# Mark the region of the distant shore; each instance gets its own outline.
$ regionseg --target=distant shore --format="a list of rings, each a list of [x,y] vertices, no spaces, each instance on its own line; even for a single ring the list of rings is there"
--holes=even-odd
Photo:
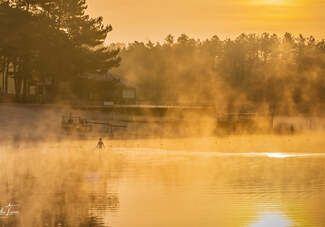
[[[182,149],[190,150],[194,148],[198,150],[206,145],[213,150],[232,150],[233,153],[242,148],[249,148],[248,144],[261,147],[268,146],[272,147],[274,143],[284,143],[291,147],[295,147],[294,144],[301,144],[301,147],[313,140],[312,143],[321,144],[323,133],[325,127],[324,120],[316,118],[304,119],[296,117],[278,117],[273,123],[285,128],[289,124],[300,130],[294,133],[276,133],[278,132],[266,133],[224,133],[216,130],[216,122],[211,118],[204,117],[200,118],[196,117],[188,118],[181,121],[176,117],[165,118],[159,115],[148,117],[140,114],[127,114],[122,112],[102,111],[94,109],[83,109],[73,108],[67,105],[5,104],[0,104],[0,144],[8,144],[20,142],[29,143],[34,143],[46,141],[56,141],[69,140],[73,141],[99,139],[96,137],[102,137],[110,141],[114,141],[114,146],[129,146],[134,147],[141,146],[157,148]],[[68,135],[63,131],[61,125],[62,117],[70,113],[93,121],[106,122],[126,125],[126,129],[117,129],[113,131],[108,130],[101,126],[94,125],[94,132],[90,133],[75,133]],[[243,144],[236,149],[233,147],[232,143]],[[315,149],[311,149],[311,152],[319,151],[319,147],[315,145]],[[297,141],[291,146],[290,140]],[[307,138],[306,144],[297,140],[303,141]],[[221,142],[220,146],[215,145]]]

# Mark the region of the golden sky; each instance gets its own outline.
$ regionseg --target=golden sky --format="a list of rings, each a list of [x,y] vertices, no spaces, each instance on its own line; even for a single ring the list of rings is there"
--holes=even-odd
[[[247,33],[254,32],[268,32],[282,34],[287,31],[297,34],[301,33],[305,35],[313,35],[319,38],[325,38],[325,0],[88,0],[89,12],[92,16],[103,16],[106,24],[112,24],[114,29],[110,34],[109,42],[131,42],[135,40],[142,41],[162,41],[169,34],[177,35],[184,33],[192,37],[204,39],[210,37],[215,34],[222,38],[232,38],[243,32]]]

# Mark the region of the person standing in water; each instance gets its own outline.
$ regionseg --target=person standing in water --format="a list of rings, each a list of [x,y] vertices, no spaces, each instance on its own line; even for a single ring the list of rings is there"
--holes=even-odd
[[[97,148],[100,150],[101,150],[105,147],[104,144],[101,137],[100,139],[99,137],[99,140],[97,144]]]

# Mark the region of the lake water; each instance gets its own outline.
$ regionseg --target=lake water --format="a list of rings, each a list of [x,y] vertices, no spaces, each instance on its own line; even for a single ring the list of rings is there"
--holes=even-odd
[[[23,170],[7,174],[7,186],[2,186],[2,207],[11,202],[16,204],[20,213],[6,219],[0,215],[0,220],[8,226],[75,226],[146,227],[169,227],[262,226],[325,226],[325,155],[316,154],[256,153],[220,153],[211,151],[203,152],[170,151],[139,148],[133,149],[113,148],[100,154],[89,151],[76,155],[65,154],[59,157],[48,151],[43,151],[42,157],[35,161],[28,161]],[[9,163],[4,170],[17,169],[21,160],[29,156],[17,153],[15,158],[9,157]],[[43,225],[32,225],[40,219]],[[30,159],[41,154],[32,153]]]

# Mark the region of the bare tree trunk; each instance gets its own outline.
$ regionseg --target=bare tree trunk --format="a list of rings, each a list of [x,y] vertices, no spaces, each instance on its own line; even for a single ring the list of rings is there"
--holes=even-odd
[[[22,88],[22,98],[23,102],[25,102],[28,95],[28,91],[29,89],[28,84],[28,80],[30,77],[29,72],[27,71],[25,66],[29,63],[27,59],[29,58],[22,58],[20,62],[20,66],[19,66],[21,74]]]
[[[19,100],[20,102],[21,96],[22,80],[21,70],[16,69],[20,66],[17,60],[15,60],[14,63],[14,73],[15,87],[15,91],[17,100]]]
[[[29,97],[30,95],[30,84],[29,80],[26,80],[26,97]]]
[[[5,81],[5,72],[6,68],[5,70],[6,64],[4,63],[6,63],[5,59],[7,58],[4,56],[2,56],[2,82],[1,89],[2,87],[1,92],[2,93],[4,93]]]
[[[13,66],[14,70],[13,74],[15,91],[15,95],[18,101],[19,94],[18,81],[19,80],[18,76],[16,72],[16,62],[13,62]]]
[[[9,58],[6,58],[5,61],[5,68],[4,73],[5,71],[4,76],[4,90],[5,94],[8,94],[8,80],[9,64]]]
[[[22,81],[23,85],[23,93],[22,94],[23,98],[23,102],[27,101],[26,100],[27,94],[27,80],[25,75],[23,78],[23,83]]]

